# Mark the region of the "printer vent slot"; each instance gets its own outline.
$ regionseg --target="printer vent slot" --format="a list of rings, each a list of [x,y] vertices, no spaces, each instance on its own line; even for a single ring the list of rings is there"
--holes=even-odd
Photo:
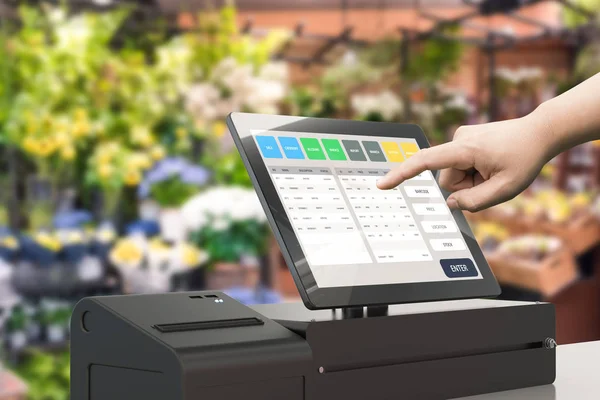
[[[202,321],[194,322],[177,323],[167,324],[157,324],[152,327],[162,333],[184,332],[191,331],[214,329],[231,328],[264,325],[264,322],[258,318],[253,317],[251,318],[243,318],[223,320]]]

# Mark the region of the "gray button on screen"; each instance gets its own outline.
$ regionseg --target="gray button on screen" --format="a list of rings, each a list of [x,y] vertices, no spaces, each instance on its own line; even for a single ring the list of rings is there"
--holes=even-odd
[[[387,161],[378,142],[374,141],[362,141],[363,145],[366,151],[368,156],[371,161],[380,162],[385,162]]]
[[[351,161],[368,161],[361,147],[359,142],[355,140],[341,140]]]

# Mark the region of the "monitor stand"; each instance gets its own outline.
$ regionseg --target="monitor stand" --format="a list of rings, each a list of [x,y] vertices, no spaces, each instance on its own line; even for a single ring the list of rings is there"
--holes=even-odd
[[[380,306],[354,307],[347,307],[341,309],[343,319],[361,318],[368,317],[378,317],[387,316],[389,311],[389,306],[385,305]],[[333,316],[336,312],[336,309],[332,309]],[[366,307],[366,313],[364,312]]]

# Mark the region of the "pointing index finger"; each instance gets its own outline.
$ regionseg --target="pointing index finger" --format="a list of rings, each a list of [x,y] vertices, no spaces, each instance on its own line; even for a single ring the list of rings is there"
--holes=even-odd
[[[407,160],[391,171],[377,182],[378,189],[390,189],[396,187],[406,180],[414,177],[427,170],[437,170],[449,168],[470,169],[473,165],[472,157],[467,156],[464,148],[455,142],[452,142],[421,150]]]

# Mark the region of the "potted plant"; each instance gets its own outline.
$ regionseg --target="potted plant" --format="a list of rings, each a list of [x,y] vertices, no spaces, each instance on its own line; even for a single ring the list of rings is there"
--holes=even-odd
[[[188,161],[182,158],[167,158],[160,161],[149,171],[139,187],[138,192],[140,199],[151,198],[158,203],[161,209],[159,219],[162,237],[168,241],[177,243],[185,241],[187,235],[185,222],[180,210],[181,206],[195,194],[209,181],[210,175],[209,171],[202,167],[193,165]]]
[[[49,267],[56,262],[62,248],[62,244],[58,238],[53,232],[46,230],[41,230],[30,236],[23,237],[21,241],[23,259],[31,262],[37,266]]]
[[[53,344],[66,342],[67,338],[68,328],[71,312],[70,308],[65,304],[61,302],[50,300],[45,300],[42,304],[42,318],[44,325],[47,341]]]
[[[206,250],[210,258],[211,274],[207,279],[209,287],[218,288],[248,284],[256,280],[258,261],[266,253],[268,240],[270,232],[265,215],[254,190],[240,187],[216,187],[196,196],[186,203],[182,210],[187,226],[191,233],[190,240],[198,246]]]
[[[28,320],[26,313],[22,305],[18,305],[13,308],[9,318],[6,322],[7,340],[8,345],[12,350],[17,351],[23,349],[27,344],[27,331],[26,331]]]

